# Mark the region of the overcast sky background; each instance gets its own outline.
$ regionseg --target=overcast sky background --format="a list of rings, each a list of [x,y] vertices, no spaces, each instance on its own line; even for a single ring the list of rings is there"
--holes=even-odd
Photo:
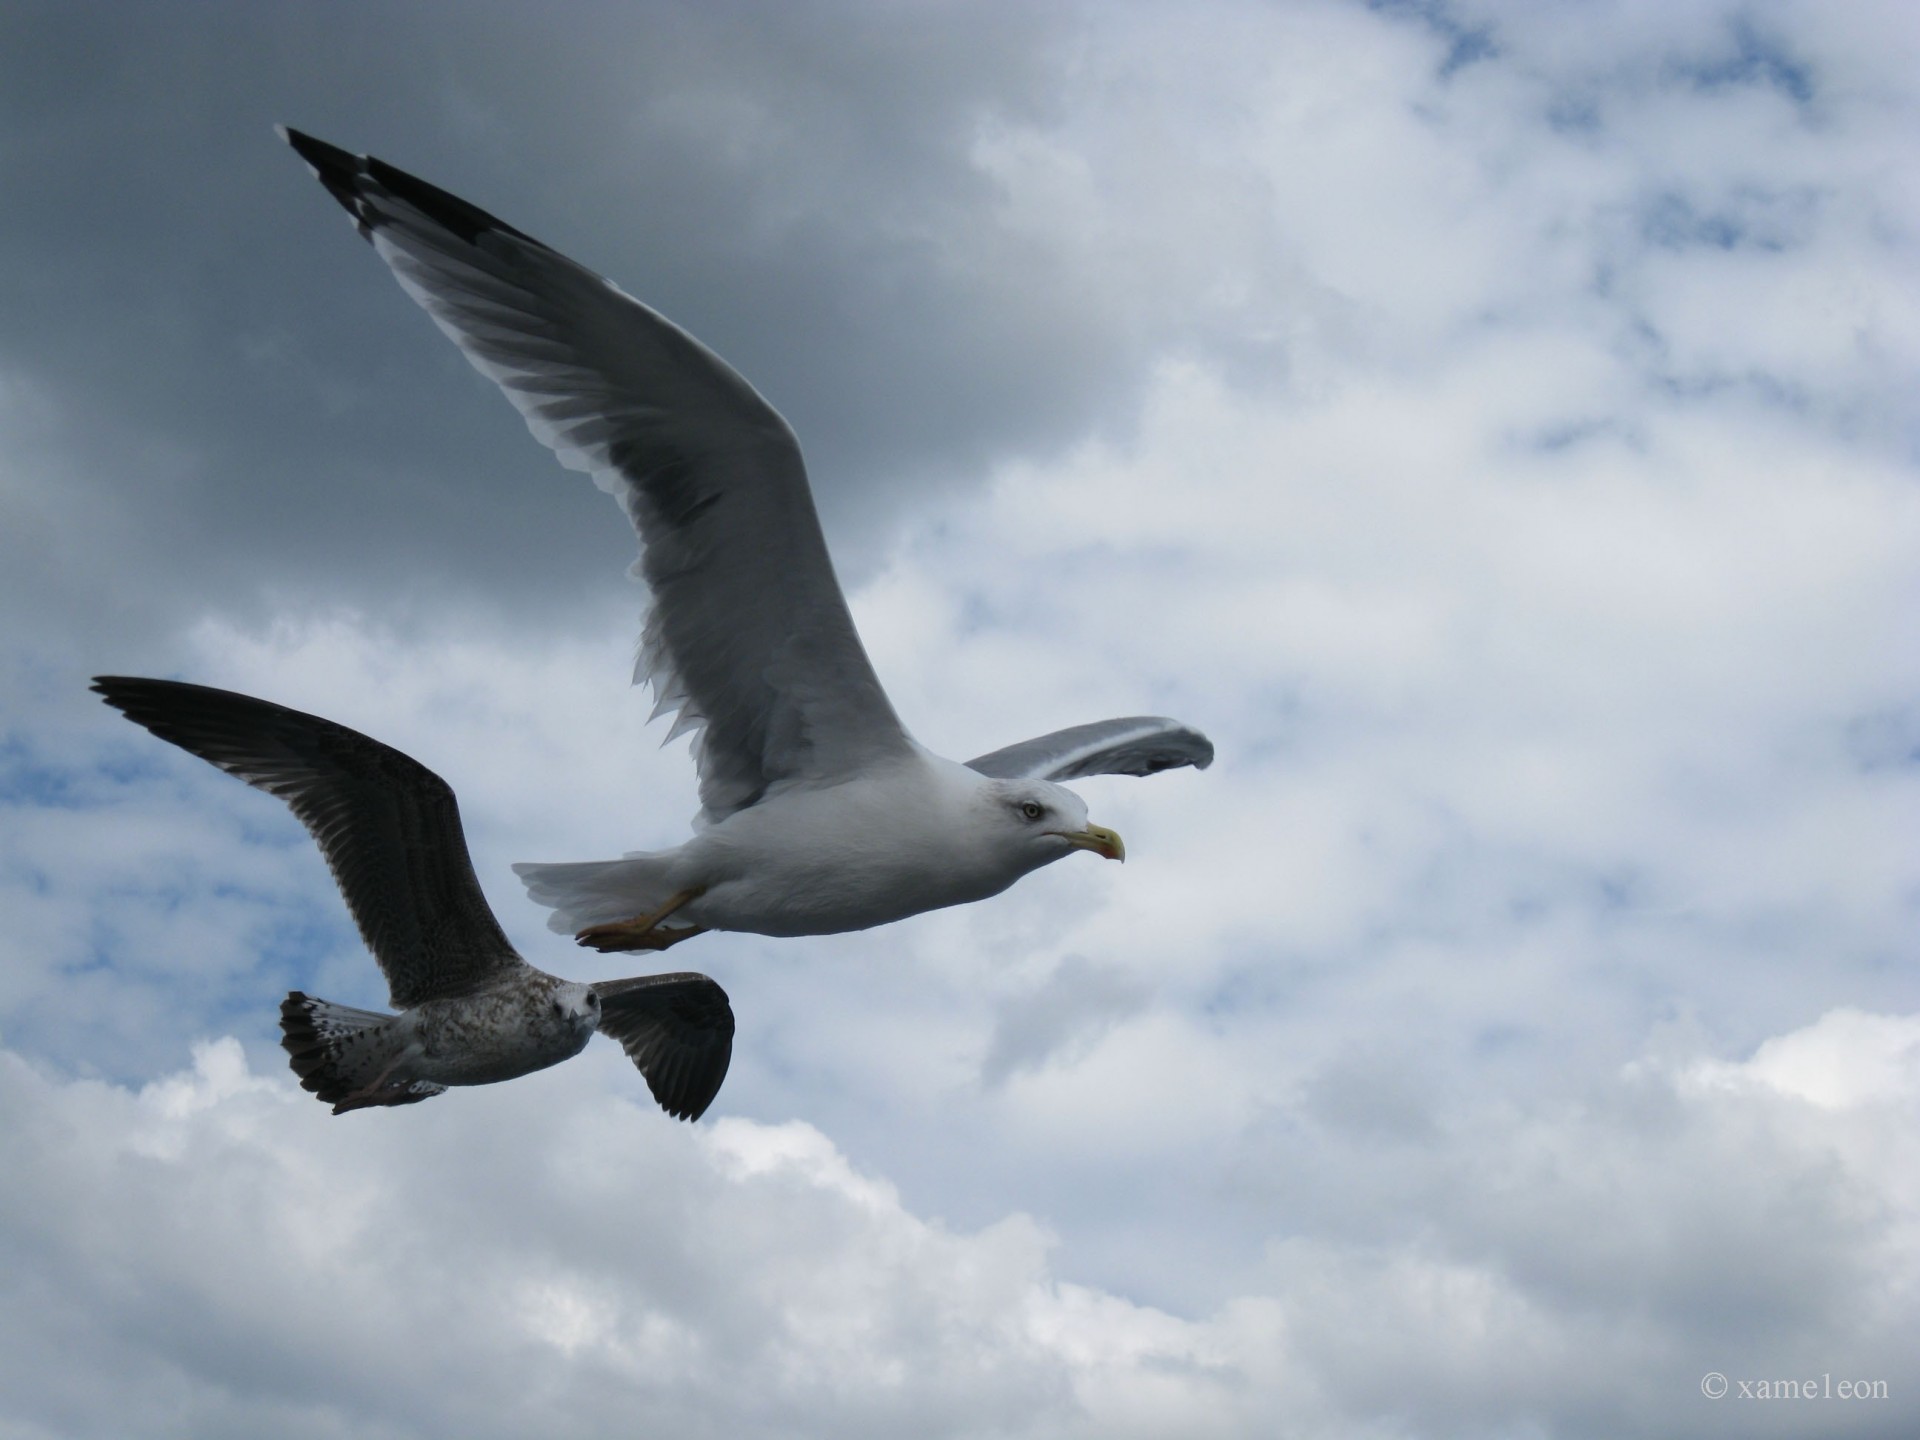
[[[0,1437],[1014,1436],[1914,1435],[1920,1279],[1920,20],[1906,3],[958,5],[36,5],[0,5],[0,1409]],[[957,757],[1111,713],[1168,712],[1214,736],[1213,769],[1079,787],[1130,846],[1126,867],[1063,861],[986,904],[820,941],[713,935],[674,955],[726,984],[741,1022],[731,1077],[702,1125],[668,1122],[614,1046],[516,1083],[338,1120],[297,1089],[275,1041],[286,989],[379,1005],[385,994],[308,839],[280,806],[125,724],[84,689],[101,671],[187,677],[318,711],[407,750],[455,786],[483,885],[529,959],[582,979],[621,970],[547,933],[507,866],[677,843],[695,806],[691,765],[626,682],[639,603],[618,510],[551,457],[400,291],[270,127],[279,120],[417,172],[610,275],[726,355],[796,426],[854,613],[898,709],[923,742]],[[1889,1381],[1885,1400],[1743,1401],[1739,1381]]]

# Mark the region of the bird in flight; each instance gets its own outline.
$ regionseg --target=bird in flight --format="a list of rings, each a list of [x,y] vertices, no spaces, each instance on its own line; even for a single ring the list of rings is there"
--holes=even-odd
[[[599,861],[515,865],[531,897],[552,910],[551,927],[601,951],[661,950],[709,929],[787,936],[853,931],[998,894],[1026,874],[1077,851],[1123,860],[1120,835],[1088,820],[1085,803],[1060,782],[1107,772],[1136,775],[1211,762],[1214,747],[1198,730],[1163,717],[1127,717],[1071,727],[958,763],[924,749],[903,727],[872,668],[832,568],[795,436],[783,418],[715,353],[604,278],[475,206],[394,167],[283,127],[281,131],[409,294],[507,398],[565,467],[586,472],[621,504],[642,542],[634,572],[650,591],[634,680],[652,683],[655,715],[676,714],[668,739],[692,730],[701,804],[693,837],[679,847]]]
[[[287,803],[315,840],[390,990],[398,1015],[358,1009],[291,992],[281,1006],[283,1043],[302,1085],[336,1112],[416,1103],[456,1086],[496,1083],[554,1065],[581,1052],[596,1029],[620,1042],[663,1109],[677,1118],[696,1120],[715,1098],[728,1070],[735,1024],[727,995],[711,978],[688,972],[584,983],[562,980],[530,965],[514,951],[483,896],[470,860],[454,793],[442,778],[403,753],[337,723],[233,692],[166,680],[102,676],[91,687],[136,724]]]

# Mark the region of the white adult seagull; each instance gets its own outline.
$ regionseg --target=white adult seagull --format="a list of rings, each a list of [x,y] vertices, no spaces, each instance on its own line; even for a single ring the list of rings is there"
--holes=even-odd
[[[598,950],[660,950],[710,928],[787,936],[858,930],[1000,893],[1023,875],[1079,849],[1123,860],[1121,837],[1087,820],[1085,803],[1057,782],[1100,773],[1136,774],[1212,762],[1212,744],[1196,730],[1164,717],[1126,717],[1061,730],[959,764],[926,751],[902,726],[870,665],[833,572],[793,431],[741,376],[699,342],[597,274],[459,198],[384,163],[282,128],[280,134],[304,158],[413,299],[520,411],[536,438],[619,500],[642,541],[635,573],[651,591],[634,678],[652,683],[658,714],[678,712],[668,738],[692,730],[702,808],[687,844],[601,862],[515,865],[533,899],[552,908],[551,926]]]

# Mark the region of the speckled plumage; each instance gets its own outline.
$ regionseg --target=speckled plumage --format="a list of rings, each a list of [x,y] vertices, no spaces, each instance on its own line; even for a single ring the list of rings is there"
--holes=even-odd
[[[282,1005],[283,1044],[301,1084],[339,1112],[415,1103],[456,1086],[497,1083],[578,1055],[597,1028],[623,1044],[662,1107],[679,1118],[697,1119],[718,1092],[729,1064],[734,1023],[726,993],[706,976],[686,972],[588,983],[563,980],[530,965],[513,950],[486,903],[471,866],[453,792],[439,777],[404,754],[334,722],[232,692],[163,680],[99,676],[92,686],[112,705],[155,735],[284,800],[313,836],[388,984],[397,1015],[357,1009],[292,991]]]

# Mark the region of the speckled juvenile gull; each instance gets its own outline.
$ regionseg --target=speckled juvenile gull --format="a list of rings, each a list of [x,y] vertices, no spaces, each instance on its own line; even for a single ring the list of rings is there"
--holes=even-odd
[[[643,543],[635,572],[651,591],[635,678],[652,683],[656,714],[678,712],[668,738],[691,729],[702,804],[693,839],[677,848],[602,862],[516,865],[533,899],[554,909],[552,925],[599,949],[661,949],[708,928],[793,936],[859,929],[996,894],[1027,873],[1079,849],[1123,859],[1120,837],[1087,821],[1084,803],[1057,781],[1101,773],[1141,774],[1212,761],[1212,746],[1199,731],[1159,716],[1107,720],[1028,740],[963,765],[930,753],[907,734],[870,666],[831,566],[795,437],[782,417],[717,355],[608,281],[479,208],[382,162],[282,129],[412,298],[506,396],[565,467],[584,471],[621,503]]]
[[[735,1023],[725,991],[707,976],[685,972],[580,984],[532,968],[513,950],[488,906],[471,866],[454,794],[441,778],[408,756],[334,722],[232,692],[165,680],[108,676],[92,683],[108,703],[158,736],[286,802],[316,841],[388,985],[398,1016],[357,1009],[291,992],[282,1005],[283,1044],[302,1085],[340,1113],[359,1108],[410,1104],[443,1093],[449,1086],[497,1083],[555,1064],[580,1052],[596,1028],[622,1043],[662,1107],[677,1118],[698,1119],[718,1092],[729,1063]]]

